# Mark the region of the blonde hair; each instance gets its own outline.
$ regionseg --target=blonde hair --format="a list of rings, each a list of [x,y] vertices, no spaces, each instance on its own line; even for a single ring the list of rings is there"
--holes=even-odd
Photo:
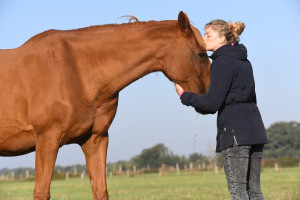
[[[239,21],[234,23],[230,22],[232,21],[226,22],[227,21],[217,19],[210,22],[205,25],[205,28],[211,27],[214,31],[218,32],[220,36],[225,36],[227,43],[233,43],[239,41],[240,38],[239,37],[244,30],[245,29],[245,25],[244,23]]]

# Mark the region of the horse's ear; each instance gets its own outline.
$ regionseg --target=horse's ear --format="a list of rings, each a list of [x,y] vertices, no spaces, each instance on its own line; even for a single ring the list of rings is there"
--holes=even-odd
[[[192,30],[190,24],[189,17],[188,19],[187,14],[182,11],[181,10],[178,16],[178,22],[180,30],[187,36],[192,32]]]

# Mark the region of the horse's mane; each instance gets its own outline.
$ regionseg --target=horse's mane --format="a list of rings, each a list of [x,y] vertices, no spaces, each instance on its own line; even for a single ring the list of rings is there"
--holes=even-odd
[[[26,44],[43,39],[50,35],[52,35],[56,33],[67,32],[77,32],[77,33],[81,32],[85,32],[109,29],[122,28],[127,28],[141,26],[148,26],[148,28],[156,27],[160,27],[174,25],[177,23],[177,20],[173,20],[155,21],[152,20],[148,21],[140,21],[135,17],[126,15],[122,17],[130,17],[130,18],[128,23],[116,24],[112,24],[96,25],[88,27],[79,28],[77,29],[63,30],[51,29],[38,34],[32,37],[26,42],[23,44]],[[130,21],[135,20],[135,23]]]
[[[131,22],[120,24],[110,24],[98,25],[87,27],[77,29],[69,30],[66,31],[91,31],[108,29],[117,28],[130,28],[140,26],[147,26],[147,28],[165,26],[175,25],[177,22],[176,20],[172,20],[156,21],[150,20],[152,21],[138,21],[131,23]],[[130,22],[132,19],[131,17]],[[136,19],[135,17],[134,19]]]
[[[156,21],[152,20],[148,21],[140,21],[134,16],[129,15],[121,16],[124,17],[130,18],[129,19],[128,23],[116,24],[111,24],[97,25],[75,29],[65,30],[59,30],[53,29],[46,31],[43,32],[36,35],[31,38],[26,42],[23,44],[26,44],[41,40],[44,38],[48,37],[49,35],[53,35],[57,33],[67,32],[71,33],[74,32],[78,33],[85,32],[99,31],[112,29],[123,28],[128,28],[139,27],[143,26],[143,28],[147,29],[163,27],[172,26],[177,24],[179,22],[176,20],[170,20]],[[194,33],[196,38],[201,45],[204,46],[204,45],[203,41],[201,37],[201,33],[197,29],[192,26],[192,29]],[[130,22],[134,20],[136,22]]]

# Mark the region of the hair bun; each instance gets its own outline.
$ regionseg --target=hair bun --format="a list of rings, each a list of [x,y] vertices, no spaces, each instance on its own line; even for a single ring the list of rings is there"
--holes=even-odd
[[[243,32],[245,28],[245,24],[242,22],[239,21],[235,23],[236,27],[236,31],[238,35],[241,35],[242,31]]]
[[[205,25],[205,29],[209,27],[211,27],[214,31],[218,32],[220,36],[225,36],[226,40],[227,43],[231,43],[239,41],[239,37],[243,31],[245,27],[245,25],[244,23],[239,21],[234,23],[233,23],[230,21],[227,22],[223,20],[217,19],[210,22]]]
[[[239,36],[243,32],[245,28],[245,24],[243,22],[237,21],[239,22],[231,23],[233,22],[228,22],[229,25],[231,29],[234,34],[235,35]]]

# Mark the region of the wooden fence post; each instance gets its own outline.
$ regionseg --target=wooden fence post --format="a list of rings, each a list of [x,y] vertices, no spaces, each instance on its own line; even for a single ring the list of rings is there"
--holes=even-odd
[[[193,169],[193,164],[194,163],[190,162],[190,171],[194,170]]]
[[[26,179],[30,178],[29,177],[29,170],[26,170]]]
[[[66,172],[66,180],[69,180],[69,172]]]
[[[84,179],[85,174],[85,170],[83,170],[81,174],[81,179]]]
[[[218,167],[215,163],[215,174],[218,174]]]
[[[180,164],[176,163],[176,167],[177,175],[181,174],[180,173],[179,165]]]
[[[74,170],[73,174],[76,175],[77,175],[77,169],[78,168],[74,167]]]
[[[278,171],[278,164],[276,163],[274,164],[275,170],[276,171]]]
[[[162,164],[161,168],[159,170],[159,175],[162,175],[160,176],[166,175],[166,169],[165,164]]]
[[[15,179],[14,172],[11,172],[11,180],[14,180]]]

